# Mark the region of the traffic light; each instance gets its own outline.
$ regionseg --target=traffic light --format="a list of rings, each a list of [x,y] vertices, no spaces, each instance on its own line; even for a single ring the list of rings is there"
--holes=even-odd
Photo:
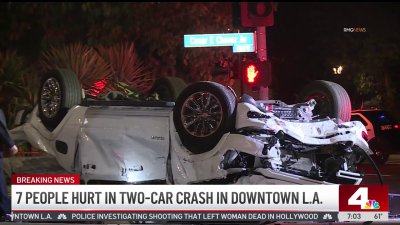
[[[247,62],[243,62],[242,73],[244,82],[249,85],[255,89],[260,88],[258,87],[262,86],[266,87],[270,85],[271,79],[270,67],[270,63],[266,61],[252,60],[251,60]]]
[[[261,75],[260,71],[257,64],[253,62],[249,62],[251,63],[246,64],[245,69],[245,80],[248,84],[252,85],[256,85],[258,82]]]
[[[269,26],[273,26],[274,22],[274,13],[273,15],[274,8],[274,4],[271,2],[242,2],[240,3],[241,11],[241,18],[242,26],[245,27],[250,27]]]

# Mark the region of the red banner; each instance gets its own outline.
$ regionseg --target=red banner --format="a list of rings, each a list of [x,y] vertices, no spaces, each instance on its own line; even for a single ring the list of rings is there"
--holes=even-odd
[[[73,185],[80,184],[80,175],[78,174],[15,174],[13,175],[12,176],[12,185]]]

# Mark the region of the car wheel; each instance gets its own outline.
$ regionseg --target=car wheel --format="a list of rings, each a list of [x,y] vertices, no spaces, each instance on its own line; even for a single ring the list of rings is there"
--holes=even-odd
[[[54,130],[55,128],[61,121],[70,108],[81,103],[82,99],[82,90],[79,81],[77,77],[72,71],[65,69],[56,69],[48,72],[43,78],[40,86],[38,102],[39,116],[42,122],[46,128],[50,130]]]
[[[385,164],[388,160],[390,154],[388,152],[391,148],[390,143],[386,140],[382,138],[378,137],[372,139],[368,142],[370,149],[375,153],[371,156],[374,161],[379,164]]]
[[[235,123],[234,113],[236,102],[235,97],[229,89],[224,86],[214,82],[202,81],[191,85],[182,91],[176,102],[173,112],[173,118],[175,127],[184,146],[190,151],[195,154],[198,154],[206,152],[212,149],[219,141],[224,134],[234,128],[234,121]]]
[[[350,99],[346,91],[343,87],[336,83],[328,81],[320,80],[316,80],[307,85],[304,89],[300,92],[298,101],[300,102],[307,101],[311,99],[315,99],[317,103],[313,111],[313,115],[316,116],[316,119],[320,119],[328,117],[337,119],[345,122],[350,121],[351,113],[351,104]]]
[[[156,93],[159,97],[160,100],[165,101],[169,101],[173,102],[176,101],[180,93],[185,89],[187,85],[182,79],[175,77],[162,77],[156,81],[151,91],[150,90],[151,95],[155,94]]]

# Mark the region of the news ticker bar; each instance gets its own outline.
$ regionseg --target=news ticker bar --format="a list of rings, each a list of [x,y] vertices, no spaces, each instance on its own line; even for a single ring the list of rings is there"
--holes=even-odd
[[[156,212],[134,213],[128,212],[18,212],[13,214],[13,221],[93,221],[107,221],[118,220],[141,221],[166,222],[183,221],[187,222],[204,221],[252,221],[256,222],[268,220],[279,221],[315,221],[321,222],[338,221],[338,212],[254,212],[179,212],[174,213],[172,212],[164,213]]]

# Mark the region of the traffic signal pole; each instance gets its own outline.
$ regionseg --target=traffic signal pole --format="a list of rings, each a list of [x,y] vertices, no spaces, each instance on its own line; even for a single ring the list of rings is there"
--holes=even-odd
[[[266,34],[266,27],[264,26],[258,26],[256,29],[257,53],[257,57],[261,62],[266,61],[267,61],[267,53]],[[259,99],[262,100],[268,100],[269,98],[269,90],[268,86],[265,86],[261,85],[259,91]],[[262,74],[262,76],[265,76],[267,74]]]
[[[238,56],[239,60],[238,61],[238,68],[240,68],[238,72],[239,73],[238,75],[240,79],[240,96],[243,96],[244,92],[244,86],[243,71],[241,68],[242,68],[242,54],[239,53]]]
[[[267,53],[266,34],[266,27],[264,26],[259,26],[256,28],[257,46],[257,56],[260,61],[266,61],[267,59]]]
[[[241,25],[244,27],[255,28],[256,32],[255,39],[256,37],[255,46],[255,52],[257,56],[259,64],[258,65],[262,67],[266,66],[267,68],[263,68],[262,73],[260,73],[258,77],[263,79],[259,79],[257,83],[250,84],[258,87],[258,99],[263,100],[269,100],[269,87],[271,80],[270,64],[267,64],[267,55],[266,32],[266,27],[274,26],[274,13],[277,9],[277,3],[271,2],[240,2],[240,11]]]

